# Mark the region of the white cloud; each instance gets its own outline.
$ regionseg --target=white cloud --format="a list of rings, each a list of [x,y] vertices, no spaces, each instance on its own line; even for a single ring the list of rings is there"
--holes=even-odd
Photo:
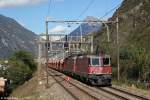
[[[14,7],[19,6],[27,5],[38,4],[43,2],[47,2],[49,0],[0,0],[0,8]]]
[[[65,33],[70,32],[70,30],[66,27],[59,25],[49,30],[49,33],[52,34],[67,34]],[[56,36],[51,36],[51,41],[56,41],[61,39],[62,38],[64,37]]]
[[[70,31],[68,28],[60,25],[57,26],[49,30],[50,33],[65,33]]]

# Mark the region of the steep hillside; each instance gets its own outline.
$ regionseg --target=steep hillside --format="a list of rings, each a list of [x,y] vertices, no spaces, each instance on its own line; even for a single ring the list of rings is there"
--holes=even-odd
[[[146,50],[150,49],[150,44],[149,46],[150,38],[150,0],[125,0],[121,3],[123,4],[120,6],[109,20],[115,20],[116,18],[117,13],[118,13],[119,19],[119,41],[121,46],[130,45],[134,45],[145,48]],[[97,47],[99,52],[101,46],[102,49],[104,47],[102,47],[104,40],[106,43],[106,31],[103,27],[103,31],[98,32],[95,36],[95,39],[96,49]],[[116,43],[116,27],[113,23],[111,26],[110,24],[110,29],[111,35],[110,33],[111,41],[111,46],[114,47],[115,47]],[[98,43],[100,44],[97,44]]]
[[[17,22],[14,20],[10,18],[6,17],[2,15],[0,15],[0,58],[2,58],[9,57],[12,53],[13,52],[17,50],[22,49],[29,51],[35,54],[36,47],[35,42],[36,35],[32,32],[26,29]]]

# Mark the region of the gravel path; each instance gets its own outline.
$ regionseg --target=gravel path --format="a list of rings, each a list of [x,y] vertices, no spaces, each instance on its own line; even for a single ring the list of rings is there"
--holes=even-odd
[[[38,85],[37,92],[39,93],[39,97],[38,100],[74,100],[74,98],[68,93],[66,93],[68,92],[64,90],[63,87],[60,86],[52,77],[53,76],[50,76],[48,77],[49,81],[48,80],[49,84],[48,89],[46,86],[46,73],[44,69],[44,65],[40,64],[39,67],[39,71],[40,69],[39,74]]]

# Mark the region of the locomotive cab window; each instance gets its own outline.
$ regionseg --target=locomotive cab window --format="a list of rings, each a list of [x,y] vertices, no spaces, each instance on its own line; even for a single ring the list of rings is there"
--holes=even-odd
[[[110,65],[110,58],[103,58],[103,65],[105,66]]]
[[[99,66],[100,65],[99,58],[91,58],[91,65],[95,66]]]

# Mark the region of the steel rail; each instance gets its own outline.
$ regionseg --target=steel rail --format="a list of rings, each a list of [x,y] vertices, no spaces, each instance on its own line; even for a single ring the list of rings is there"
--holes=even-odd
[[[52,76],[52,77],[60,86],[64,88],[64,90],[68,92],[75,100],[79,100],[79,98],[78,98],[71,92],[64,86],[52,75],[50,74],[52,73],[47,73]]]
[[[113,87],[108,87],[115,90],[126,94],[137,98],[139,99],[146,100],[150,100],[150,98],[145,97],[131,93],[124,90]]]
[[[90,97],[94,99],[94,100],[98,100],[100,99],[92,95],[83,89],[82,89],[69,81],[68,82],[68,83],[76,88],[86,94]],[[65,90],[71,94],[71,96],[76,97],[77,100],[78,100],[80,99],[75,96],[74,95],[71,91],[70,91],[58,81],[54,76],[53,76],[55,80],[57,80],[57,82],[59,82],[61,85],[62,86],[66,89]],[[62,77],[58,77],[60,78],[64,80],[66,80]],[[54,72],[52,70],[51,72],[54,74]]]

